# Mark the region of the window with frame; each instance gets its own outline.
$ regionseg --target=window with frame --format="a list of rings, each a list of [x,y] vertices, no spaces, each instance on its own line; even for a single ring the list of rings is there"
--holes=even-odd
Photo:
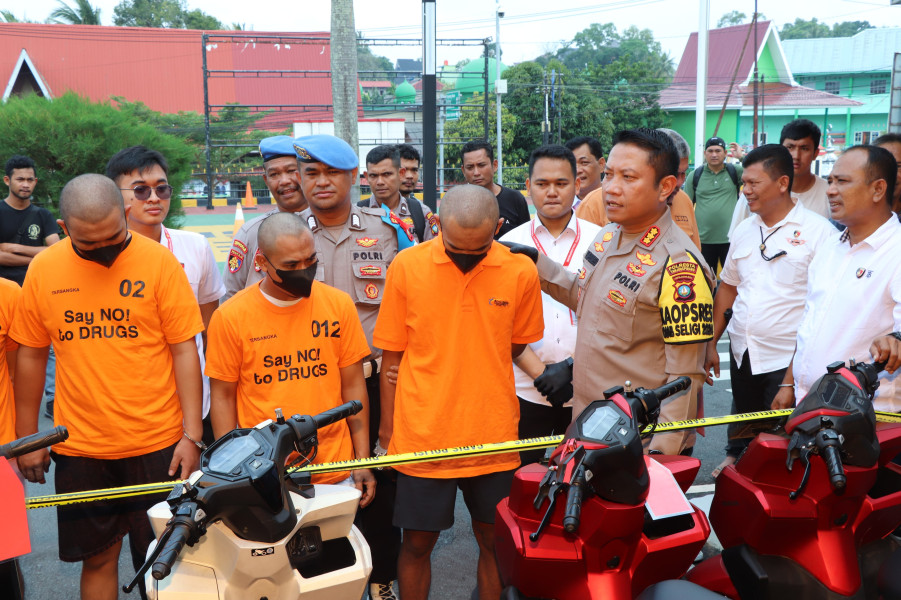
[[[870,85],[870,94],[885,94],[887,91],[887,78],[877,78],[871,80]]]
[[[859,131],[854,134],[854,145],[869,144],[876,140],[882,133],[879,131]]]
[[[835,80],[827,80],[825,83],[825,92],[836,95],[840,94],[841,87],[839,81]]]

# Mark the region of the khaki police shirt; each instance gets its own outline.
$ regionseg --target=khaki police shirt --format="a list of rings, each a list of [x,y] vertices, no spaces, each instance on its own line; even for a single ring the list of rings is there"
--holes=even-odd
[[[673,224],[668,208],[663,216],[645,233],[619,247],[622,230],[613,222],[603,228],[585,254],[581,271],[573,274],[545,256],[540,256],[537,263],[543,291],[576,311],[578,322],[573,378],[574,391],[573,414],[577,417],[593,400],[603,399],[603,391],[631,380],[633,387],[655,388],[682,375],[692,377],[691,389],[663,400],[659,422],[670,422],[697,417],[697,395],[704,381],[703,366],[705,355],[705,342],[676,345],[663,343],[661,312],[658,305],[659,294],[673,291],[660,289],[663,268],[668,257],[685,260],[687,250],[691,252],[709,277],[709,269],[697,249],[684,232]],[[649,448],[674,455],[694,444],[694,430],[654,435]]]
[[[434,215],[425,203],[420,202],[422,210],[425,230],[422,237],[422,243],[438,236],[438,225]],[[414,234],[418,237],[419,232],[415,231],[415,225],[407,198],[401,194],[399,203],[397,208],[394,212]],[[374,196],[369,197],[369,208],[381,208]]]
[[[263,278],[262,272],[255,264],[254,260],[258,249],[257,238],[259,227],[265,217],[277,213],[279,209],[274,209],[243,224],[235,235],[227,260],[223,279],[227,290],[220,302],[224,302],[241,290],[255,284]]]
[[[383,211],[379,208],[360,207],[353,205],[347,220],[336,237],[318,221],[309,207],[299,214],[305,220],[313,232],[319,265],[316,276],[317,280],[348,293],[354,302],[374,359],[381,355],[381,350],[373,347],[372,342],[373,331],[384,292],[387,268],[398,252],[397,230],[382,220]]]

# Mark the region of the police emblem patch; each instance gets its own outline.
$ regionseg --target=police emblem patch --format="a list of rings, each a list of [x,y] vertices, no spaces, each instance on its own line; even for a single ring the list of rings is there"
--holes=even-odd
[[[365,238],[356,238],[356,242],[359,246],[368,248],[374,246],[378,242],[378,238],[363,237]]]
[[[235,239],[233,243],[234,248],[238,250],[243,254],[246,255],[248,251],[248,247],[241,241],[237,239]]]
[[[863,277],[866,272],[866,269],[864,268],[859,268],[856,272],[856,277],[859,279]]]
[[[661,331],[665,344],[683,344],[710,340],[713,336],[713,295],[704,271],[695,257],[688,252],[688,260],[674,262],[671,257],[667,258],[662,275],[658,302],[661,318]]]
[[[240,270],[244,260],[244,255],[240,253],[236,248],[232,248],[227,261],[229,272],[234,273]]]
[[[660,229],[656,226],[651,226],[642,238],[640,243],[646,247],[650,247],[653,243],[656,238],[660,235]]]
[[[365,286],[364,291],[365,294],[368,299],[374,299],[378,297],[379,291],[376,285],[370,283]]]
[[[799,237],[801,233],[800,230],[795,230],[793,233],[793,237],[797,238]]]
[[[628,262],[627,269],[629,273],[637,277],[640,277],[646,274],[646,270],[642,268],[642,267],[631,262]]]
[[[368,265],[366,266],[360,267],[360,275],[365,277],[368,276],[381,276],[382,272],[382,268],[372,265]]]
[[[636,257],[642,265],[649,266],[654,266],[658,263],[654,259],[653,261],[651,253],[642,253],[639,251],[636,252]]]
[[[625,297],[617,290],[609,290],[607,298],[616,304],[621,307],[625,306],[627,301]]]
[[[296,152],[299,158],[306,160],[311,160],[310,155],[306,149],[298,145],[294,145],[295,152]]]

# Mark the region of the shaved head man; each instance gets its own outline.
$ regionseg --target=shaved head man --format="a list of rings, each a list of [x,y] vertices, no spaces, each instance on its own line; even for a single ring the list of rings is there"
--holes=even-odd
[[[537,271],[528,259],[514,255],[492,239],[503,223],[493,191],[482,186],[460,185],[448,192],[441,203],[441,232],[437,238],[399,253],[388,271],[386,287],[372,342],[383,350],[382,417],[378,439],[392,453],[441,448],[516,439],[519,414],[511,360],[522,352],[526,344],[542,339],[544,327]],[[441,530],[451,527],[457,488],[463,489],[479,551],[477,579],[479,599],[497,598],[502,591],[494,553],[495,506],[509,491],[514,471],[520,462],[517,454],[462,461],[398,466],[397,492],[393,523],[404,530],[398,569],[400,596],[406,600],[426,600],[430,586],[430,556]],[[391,384],[386,372],[399,364],[396,386]]]
[[[10,334],[20,344],[14,391],[16,406],[16,434],[20,437],[36,432],[49,344],[53,343],[58,368],[55,423],[67,427],[71,437],[53,451],[55,487],[59,493],[144,484],[189,475],[198,467],[202,433],[201,416],[202,395],[201,372],[195,338],[203,329],[200,311],[184,269],[171,251],[157,241],[128,232],[122,196],[115,181],[96,173],[73,178],[64,188],[60,198],[61,224],[69,238],[44,250],[32,262],[23,289],[23,302]],[[145,510],[161,499],[158,495],[143,496],[128,503],[78,504],[58,508],[59,557],[65,562],[82,562],[81,598],[116,598],[118,584],[118,561],[123,538],[128,534],[134,566],[139,569],[153,535]],[[21,473],[32,482],[43,483],[50,459],[45,449],[18,458]]]

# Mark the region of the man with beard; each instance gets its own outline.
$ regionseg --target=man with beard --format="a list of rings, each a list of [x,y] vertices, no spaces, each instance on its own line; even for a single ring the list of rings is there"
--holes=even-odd
[[[289,136],[275,136],[264,139],[260,142],[259,150],[264,162],[264,180],[277,207],[261,217],[280,212],[298,213],[307,207],[307,202],[301,191],[297,171],[296,159],[293,148],[294,139]],[[247,222],[236,233],[228,258],[224,277],[226,292],[222,300],[225,301],[239,291],[254,284],[263,278],[262,272],[255,259],[258,252],[257,243],[257,230],[261,223],[260,217]]]

